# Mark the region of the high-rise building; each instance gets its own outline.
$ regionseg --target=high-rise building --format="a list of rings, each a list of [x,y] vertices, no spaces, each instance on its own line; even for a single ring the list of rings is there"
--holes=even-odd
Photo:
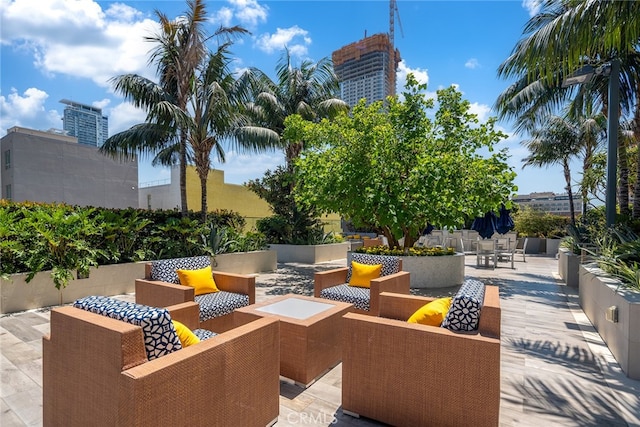
[[[102,115],[102,109],[91,106],[64,99],[59,102],[67,105],[64,110],[63,121],[63,128],[67,135],[76,137],[79,143],[97,147],[101,147],[108,137],[108,118]]]
[[[384,100],[387,96],[395,94],[396,84],[396,72],[397,66],[400,61],[400,53],[395,47],[387,34],[380,33],[365,38],[357,42],[352,43],[337,50],[332,53],[332,58],[334,69],[340,83],[340,98],[352,107],[365,97],[367,104],[379,100]]]

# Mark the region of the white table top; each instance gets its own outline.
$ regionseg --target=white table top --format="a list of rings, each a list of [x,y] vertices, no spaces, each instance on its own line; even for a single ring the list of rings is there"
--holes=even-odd
[[[326,310],[333,308],[333,304],[314,301],[292,297],[258,308],[255,310],[273,314],[280,315],[303,320],[309,318]]]

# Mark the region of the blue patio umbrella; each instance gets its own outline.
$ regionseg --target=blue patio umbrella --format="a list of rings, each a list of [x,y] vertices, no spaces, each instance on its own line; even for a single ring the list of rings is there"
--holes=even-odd
[[[482,238],[490,238],[494,233],[496,229],[496,215],[492,212],[487,212],[484,217],[476,217],[472,224],[471,229],[477,231]]]
[[[428,223],[426,228],[423,230],[422,234],[425,235],[431,234],[431,233],[434,229],[435,228],[432,224]]]
[[[495,229],[499,234],[504,234],[514,229],[515,225],[510,213],[503,204],[500,210],[499,215],[495,222]]]

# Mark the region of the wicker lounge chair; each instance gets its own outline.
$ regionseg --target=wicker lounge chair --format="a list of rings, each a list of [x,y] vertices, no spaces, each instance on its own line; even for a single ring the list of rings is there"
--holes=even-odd
[[[499,419],[500,395],[500,307],[497,286],[486,286],[477,332],[458,332],[441,327],[407,323],[407,319],[431,298],[387,293],[380,294],[380,317],[366,316],[349,312],[343,319],[342,406],[346,414],[368,417],[392,425],[402,426],[457,425],[497,426]]]
[[[350,303],[354,305],[353,311],[363,314],[379,315],[379,294],[383,292],[391,292],[405,294],[409,294],[410,286],[410,273],[402,270],[402,261],[400,257],[354,253],[351,260],[370,265],[379,264],[383,265],[380,277],[376,279],[371,280],[369,288],[350,286],[348,283],[351,276],[351,266],[315,273],[314,282],[314,297],[323,298]]]
[[[253,276],[213,271],[212,274],[216,285],[220,292],[202,295],[196,295],[193,287],[180,285],[176,269],[194,270],[210,266],[211,262],[209,256],[198,256],[200,257],[178,258],[155,261],[145,264],[145,278],[136,280],[135,287],[136,303],[158,307],[165,307],[183,302],[194,301],[200,305],[200,328],[221,333],[233,327],[233,320],[231,315],[234,309],[255,303],[255,277]]]
[[[128,426],[179,425],[262,426],[274,424],[279,412],[279,325],[276,319],[265,318],[238,325],[231,330],[185,348],[173,350],[165,344],[175,338],[163,339],[165,354],[155,354],[145,330],[149,323],[134,324],[73,306],[65,306],[51,311],[50,335],[43,337],[43,426],[80,426],[97,425]],[[162,314],[146,317],[154,322],[168,310],[172,319],[194,328],[199,325],[197,304],[190,302],[163,309],[151,309]]]

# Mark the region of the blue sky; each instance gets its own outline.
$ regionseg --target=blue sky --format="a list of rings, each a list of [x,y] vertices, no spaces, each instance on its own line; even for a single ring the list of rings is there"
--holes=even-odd
[[[108,81],[111,77],[128,73],[138,73],[156,80],[147,63],[151,45],[142,39],[157,32],[156,9],[173,19],[187,10],[186,0],[135,1],[49,0],[35,3],[31,0],[0,0],[1,45],[0,76],[0,135],[4,136],[8,127],[19,126],[41,130],[62,129],[63,98],[100,107],[109,118],[109,134],[114,134],[144,120],[144,113],[134,108],[113,91]],[[482,121],[495,113],[490,110],[496,98],[510,83],[497,78],[497,67],[509,54],[521,35],[525,23],[536,10],[538,0],[496,1],[398,1],[399,21],[396,15],[395,43],[403,59],[398,71],[400,89],[407,73],[412,72],[422,81],[428,83],[428,92],[433,95],[438,88],[456,85]],[[241,25],[252,32],[232,47],[235,58],[234,67],[239,71],[247,67],[257,67],[272,75],[286,45],[297,61],[304,59],[319,60],[341,47],[369,35],[389,31],[389,1],[339,1],[303,0],[293,1],[219,0],[206,2],[211,32],[220,25]],[[513,134],[509,123],[500,122],[499,126],[510,137],[500,144],[509,149],[511,163],[518,174],[519,193],[538,191],[564,192],[561,169],[522,168],[521,159],[527,154],[520,144],[522,137]],[[265,171],[283,163],[282,153],[276,152],[247,156],[228,150],[226,164],[213,163],[215,168],[225,170],[225,181],[239,184],[262,176]],[[140,162],[139,179],[140,183],[169,179],[168,169],[150,167],[147,159]]]

